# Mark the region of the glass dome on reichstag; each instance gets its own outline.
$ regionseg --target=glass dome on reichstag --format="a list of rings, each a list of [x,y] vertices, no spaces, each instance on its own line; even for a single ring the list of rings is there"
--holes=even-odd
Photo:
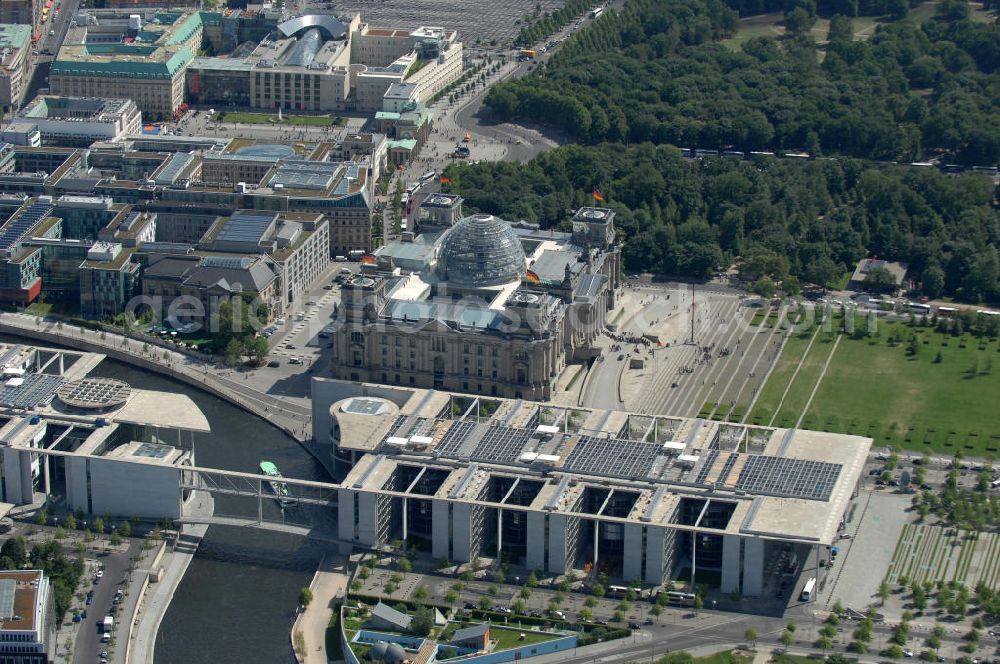
[[[438,252],[437,273],[441,279],[457,286],[475,288],[501,285],[518,280],[524,275],[526,268],[526,257],[518,235],[507,221],[488,214],[478,214],[461,219],[442,237]]]

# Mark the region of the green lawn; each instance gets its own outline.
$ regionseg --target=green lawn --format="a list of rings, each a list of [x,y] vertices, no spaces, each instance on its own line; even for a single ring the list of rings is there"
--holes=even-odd
[[[935,13],[937,9],[937,2],[924,2],[924,3],[910,10],[905,20],[918,24],[918,25],[931,18]],[[986,10],[981,2],[970,2],[971,16],[972,20],[982,22],[992,22],[997,15],[993,12]]]
[[[779,364],[769,378],[748,421],[752,423],[766,425],[770,422],[775,426],[793,427],[805,406],[827,360],[836,336],[820,330],[782,403],[781,397],[808,343],[808,339],[796,334],[789,342],[794,341],[795,345],[791,347],[787,346],[779,360]],[[832,324],[834,330],[841,322],[836,319]],[[789,355],[787,363],[783,362],[789,350],[795,354]],[[773,421],[772,416],[777,409],[780,402],[781,407]]]
[[[52,311],[53,307],[52,303],[38,302],[34,302],[24,309],[24,313],[31,315],[40,316],[44,317]]]
[[[753,660],[753,656],[747,653],[735,651],[724,651],[715,654],[695,659],[698,664],[750,664]]]
[[[785,386],[791,379],[799,362],[803,356],[815,330],[807,330],[799,333],[793,333],[786,341],[782,352],[777,362],[761,392],[752,414],[748,419],[749,423],[759,425],[767,425],[771,414],[780,402]]]
[[[725,46],[734,51],[740,50],[744,42],[757,37],[772,37],[784,35],[785,30],[783,23],[783,12],[774,12],[741,19],[737,33],[731,37],[720,42]],[[877,17],[859,16],[853,18],[854,35],[857,40],[867,39],[873,34],[878,24],[885,21]],[[825,44],[829,30],[829,19],[819,17],[810,31],[810,36],[819,44]],[[934,14],[934,6],[925,4],[909,13],[913,20],[921,21]],[[977,20],[989,20],[988,14],[980,9],[973,13]],[[983,14],[982,19],[977,15]],[[847,273],[848,279],[851,273]]]
[[[547,633],[542,633],[531,631],[526,631],[522,632],[509,629],[503,629],[493,626],[490,631],[491,638],[497,642],[494,651],[516,648],[521,646],[544,642],[557,638],[558,635]],[[525,639],[520,641],[519,637],[523,632]]]
[[[844,337],[802,425],[806,428],[871,436],[877,446],[894,445],[904,449],[952,454],[959,451],[966,454],[996,456],[1000,448],[1000,430],[996,429],[996,405],[1000,400],[1000,374],[992,370],[994,361],[1000,362],[1000,344],[995,340],[980,340],[970,337],[958,338],[938,333],[928,328],[912,328],[900,323],[881,323],[879,338]],[[908,341],[890,347],[888,339],[894,331],[904,339],[912,329],[918,333],[919,349],[916,357],[907,356]],[[805,392],[812,383],[795,381],[792,392]],[[829,351],[829,344],[816,341],[810,360],[817,349]],[[801,408],[807,395],[791,400]],[[940,351],[941,362],[934,361]],[[788,398],[782,412],[789,408]]]
[[[228,122],[246,124],[278,124],[277,114],[254,113],[244,112],[217,112],[213,117],[213,121],[220,122]],[[279,124],[315,126],[342,126],[346,124],[346,119],[339,117],[295,115],[285,114]]]
[[[823,661],[820,659],[797,655],[783,654],[779,655],[773,655],[771,661],[775,664],[815,664],[819,661]]]
[[[772,37],[784,34],[783,19],[783,13],[775,12],[741,19],[737,33],[728,39],[722,41],[721,43],[732,50],[739,51],[743,43],[755,37]]]

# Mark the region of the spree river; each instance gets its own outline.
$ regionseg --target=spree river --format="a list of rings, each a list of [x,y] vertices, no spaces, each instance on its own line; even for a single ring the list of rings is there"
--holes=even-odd
[[[308,585],[325,546],[298,537],[254,529],[211,526],[176,593],[161,626],[155,653],[155,664],[239,662],[295,663],[289,639],[299,588]],[[90,375],[118,378],[137,388],[187,393],[207,417],[213,433],[195,437],[196,465],[257,473],[260,460],[272,460],[285,476],[313,480],[329,480],[324,468],[295,441],[267,423],[211,395],[159,375],[106,359]],[[256,503],[235,497],[216,497],[216,514],[256,514]],[[273,502],[267,505],[270,514],[281,513]]]

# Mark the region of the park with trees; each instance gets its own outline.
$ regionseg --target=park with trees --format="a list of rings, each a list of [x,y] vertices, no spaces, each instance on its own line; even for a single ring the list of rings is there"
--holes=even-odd
[[[907,263],[917,286],[929,297],[952,296],[972,303],[998,301],[1000,215],[994,203],[994,185],[987,175],[970,171],[956,176],[908,163],[933,158],[956,164],[996,164],[1000,159],[1000,109],[996,92],[1000,77],[1000,28],[961,0],[945,0],[920,11],[925,20],[909,19],[911,5],[895,7],[893,0],[627,0],[620,11],[609,12],[568,39],[548,61],[529,74],[493,86],[485,101],[495,119],[534,121],[558,130],[576,142],[542,154],[528,163],[488,162],[452,165],[447,173],[470,209],[562,229],[574,208],[594,203],[594,191],[616,212],[627,269],[702,279],[743,256],[770,267],[755,278],[762,283],[843,287],[857,261],[869,255]],[[741,15],[785,11],[783,35],[747,37],[735,48],[725,40],[738,32]],[[719,157],[685,161],[676,146],[763,152],[745,160]],[[820,15],[830,24],[826,42],[818,44],[808,26]],[[868,39],[859,39],[851,20],[865,14],[875,27]],[[775,158],[769,151],[807,151],[813,160]]]
[[[702,278],[742,256],[748,279],[768,278],[778,283],[794,276],[798,282],[841,288],[858,260],[871,255],[907,262],[930,296],[952,295],[971,301],[995,301],[998,295],[1000,215],[993,204],[994,187],[988,178],[980,174],[946,175],[936,170],[877,164],[857,159],[794,161],[762,156],[749,160],[725,159],[685,160],[677,148],[647,142],[638,144],[569,145],[543,153],[528,163],[496,162],[451,165],[447,172],[453,183],[445,189],[462,194],[468,209],[567,231],[571,209],[594,204],[593,191],[603,192],[603,205],[616,210],[616,226],[626,241],[623,253],[626,270]]]

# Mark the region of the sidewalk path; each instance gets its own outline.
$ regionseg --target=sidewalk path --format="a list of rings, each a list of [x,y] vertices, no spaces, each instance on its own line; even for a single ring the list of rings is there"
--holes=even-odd
[[[153,664],[155,647],[160,625],[172,598],[209,526],[203,525],[183,526],[173,547],[168,549],[161,561],[164,572],[159,583],[150,585],[141,601],[137,626],[134,632],[134,639],[129,650],[128,664]],[[201,516],[210,516],[215,508],[210,493],[197,491],[191,499],[190,511]]]
[[[332,605],[345,595],[348,583],[348,557],[331,553],[325,556],[314,576],[310,586],[313,592],[313,600],[299,616],[293,625],[292,642],[295,643],[295,632],[301,632],[305,643],[305,653],[298,653],[300,661],[306,664],[323,664],[342,659],[341,653],[327,653],[325,643],[326,630],[332,614]]]

